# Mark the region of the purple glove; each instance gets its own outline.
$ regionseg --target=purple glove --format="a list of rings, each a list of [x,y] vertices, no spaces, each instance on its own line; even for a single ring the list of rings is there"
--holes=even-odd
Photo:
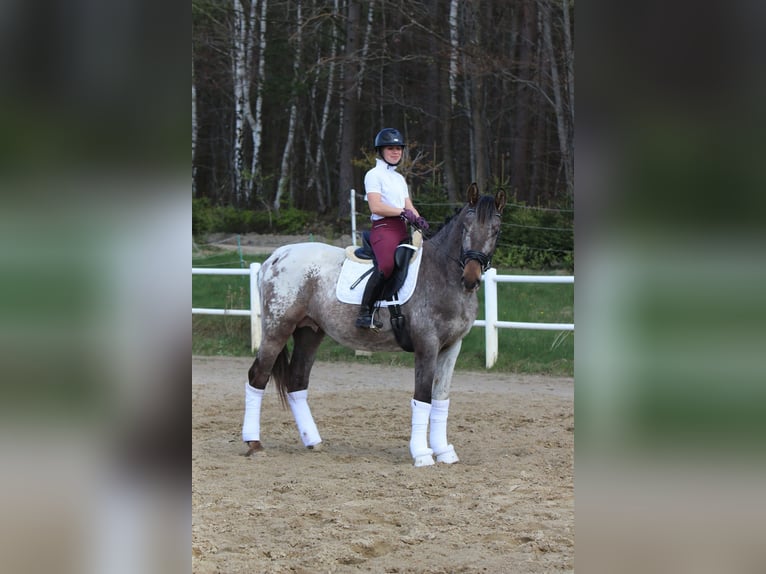
[[[409,209],[404,209],[401,214],[401,217],[419,229],[424,230],[424,231],[429,229],[429,225],[427,221],[422,216],[416,217],[413,211]]]
[[[404,209],[401,213],[401,217],[410,223],[414,225],[417,225],[418,218],[415,216],[414,212],[409,209]]]

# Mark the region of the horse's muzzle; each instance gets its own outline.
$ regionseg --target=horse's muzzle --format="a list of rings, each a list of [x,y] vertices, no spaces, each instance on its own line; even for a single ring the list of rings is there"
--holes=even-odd
[[[478,291],[479,288],[481,284],[481,281],[476,281],[472,283],[467,282],[464,278],[462,281],[464,287],[466,291],[467,292],[471,293],[472,292]]]
[[[478,290],[481,283],[482,268],[481,263],[474,259],[469,259],[465,264],[461,281],[464,288],[467,292],[474,292]]]

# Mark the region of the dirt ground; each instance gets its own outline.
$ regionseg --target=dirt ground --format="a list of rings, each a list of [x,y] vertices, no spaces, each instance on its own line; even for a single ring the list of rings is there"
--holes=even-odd
[[[244,402],[244,387],[250,358],[193,357],[192,402],[192,557],[194,573],[315,573],[336,572],[447,573],[466,572],[513,573],[574,572],[574,510],[573,465],[574,444],[573,379],[457,371],[452,388],[448,436],[461,460],[456,464],[414,468],[409,454],[410,408],[414,375],[411,369],[358,363],[316,363],[308,398],[324,444],[318,452],[303,448],[289,409],[281,408],[274,387],[269,385],[263,403],[261,435],[265,450],[248,459],[240,436]]]

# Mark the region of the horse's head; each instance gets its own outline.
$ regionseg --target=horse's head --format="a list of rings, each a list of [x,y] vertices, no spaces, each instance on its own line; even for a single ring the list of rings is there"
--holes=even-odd
[[[507,201],[504,190],[499,190],[494,197],[488,195],[480,197],[477,184],[473,182],[469,187],[467,193],[467,203],[462,221],[463,228],[460,263],[463,268],[462,283],[466,291],[475,291],[479,288],[482,274],[490,267],[501,225],[501,213]]]

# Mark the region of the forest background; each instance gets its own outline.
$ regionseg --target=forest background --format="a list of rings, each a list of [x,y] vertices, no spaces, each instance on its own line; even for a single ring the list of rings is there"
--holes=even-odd
[[[439,224],[462,203],[464,191],[473,180],[487,193],[503,188],[511,198],[495,262],[504,266],[573,270],[574,4],[566,0],[411,1],[193,0],[192,103],[193,232],[198,238],[214,231],[233,233],[312,233],[332,237],[350,231],[350,189],[363,198],[363,175],[374,163],[373,137],[382,127],[396,127],[409,143],[400,171],[406,176],[415,204],[430,222]]]

